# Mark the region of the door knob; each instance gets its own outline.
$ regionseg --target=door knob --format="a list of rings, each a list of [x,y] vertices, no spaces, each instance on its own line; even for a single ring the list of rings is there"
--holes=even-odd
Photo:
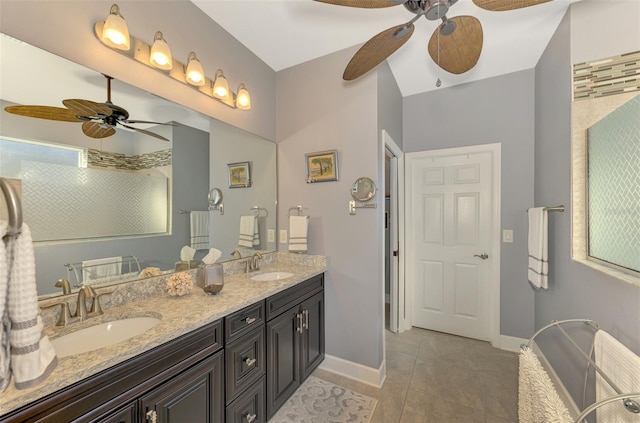
[[[488,259],[489,255],[487,253],[483,253],[479,255],[477,254],[475,254],[474,257],[478,257],[482,259],[483,260],[484,260]]]

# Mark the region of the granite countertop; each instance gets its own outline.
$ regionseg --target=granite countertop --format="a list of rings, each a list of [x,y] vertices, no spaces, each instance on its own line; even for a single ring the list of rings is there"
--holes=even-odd
[[[162,319],[157,325],[143,333],[120,343],[97,350],[66,357],[58,358],[59,362],[56,368],[44,382],[31,388],[17,391],[11,384],[0,396],[0,416],[6,413],[99,372],[228,315],[245,307],[326,271],[326,261],[321,256],[308,256],[297,258],[293,254],[277,253],[277,258],[268,265],[255,272],[230,274],[225,266],[224,289],[217,295],[207,295],[200,287],[194,287],[189,295],[182,297],[171,297],[164,293],[143,299],[130,301],[118,306],[105,308],[103,315],[95,317],[60,328],[50,325],[45,326],[45,332],[52,339],[63,334],[109,321],[133,317],[150,316]],[[291,278],[272,281],[254,281],[249,278],[255,275],[274,271],[281,271],[293,273]]]

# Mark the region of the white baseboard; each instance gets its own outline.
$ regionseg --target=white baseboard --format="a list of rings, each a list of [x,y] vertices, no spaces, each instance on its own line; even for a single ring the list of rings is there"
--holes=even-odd
[[[518,353],[522,344],[528,344],[528,339],[521,338],[504,335],[500,335],[499,340],[499,345],[492,344],[495,347],[504,350]]]
[[[386,376],[386,364],[383,362],[381,366],[377,369],[365,366],[361,364],[348,361],[331,355],[325,354],[325,358],[318,368],[373,386],[377,388],[381,388]]]

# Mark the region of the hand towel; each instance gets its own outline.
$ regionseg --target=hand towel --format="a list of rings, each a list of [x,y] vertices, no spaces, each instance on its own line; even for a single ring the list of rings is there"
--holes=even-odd
[[[309,216],[289,216],[289,245],[288,249],[290,252],[301,253],[307,253],[307,246],[308,222]]]
[[[8,311],[6,307],[7,294],[8,290],[8,279],[7,256],[4,239],[4,237],[7,233],[8,225],[7,221],[0,221],[0,390],[4,390],[8,386],[10,379],[10,366],[9,331],[10,327],[8,317]]]
[[[594,346],[596,364],[622,392],[640,392],[640,357],[634,353],[612,336],[603,330],[598,330],[595,335]],[[627,411],[620,400],[596,409],[597,422],[618,423],[630,423],[639,421],[638,415]],[[615,390],[596,371],[596,402],[616,394]],[[635,396],[633,399],[638,400]]]
[[[534,289],[548,289],[548,212],[542,207],[528,209],[528,281]]]
[[[54,348],[43,330],[43,325],[39,312],[36,284],[35,269],[35,259],[30,231],[27,225],[23,223],[20,235],[8,237],[6,241],[6,247],[8,270],[8,290],[6,307],[11,325],[9,333],[10,357],[10,366],[16,389],[24,389],[35,385],[45,380],[57,365],[57,359]]]
[[[85,283],[112,276],[116,276],[122,274],[122,256],[117,257],[111,257],[96,259],[82,261],[82,282]]]
[[[191,247],[197,250],[208,249],[209,247],[209,211],[190,211],[190,225]]]
[[[239,241],[238,245],[251,248],[260,244],[258,229],[258,223],[256,215],[248,215],[246,216],[240,216]]]

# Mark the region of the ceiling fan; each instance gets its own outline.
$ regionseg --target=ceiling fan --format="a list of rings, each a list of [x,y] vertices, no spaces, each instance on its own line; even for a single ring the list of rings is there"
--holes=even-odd
[[[446,14],[458,0],[314,0],[323,3],[360,8],[381,8],[402,5],[415,16],[407,22],[388,29],[376,35],[365,43],[354,55],[345,69],[343,76],[343,80],[354,80],[365,74],[383,61],[408,41],[415,29],[414,24],[422,15],[429,20],[441,20],[442,22],[431,36],[428,45],[429,54],[439,67],[453,74],[460,74],[466,72],[475,66],[482,50],[483,38],[482,27],[478,19],[472,16],[457,16],[449,19]],[[473,0],[475,5],[488,11],[501,11],[519,9],[547,2],[552,0]]]
[[[131,124],[153,124],[174,126],[173,124],[138,120],[129,120],[129,114],[127,110],[111,102],[111,83],[112,77],[104,75],[107,81],[107,102],[99,103],[83,99],[66,99],[62,101],[65,108],[35,105],[21,105],[4,107],[6,111],[13,114],[29,117],[68,122],[82,122],[82,130],[84,134],[92,138],[105,138],[114,135],[118,125],[168,142],[167,138],[149,131],[131,126]]]

